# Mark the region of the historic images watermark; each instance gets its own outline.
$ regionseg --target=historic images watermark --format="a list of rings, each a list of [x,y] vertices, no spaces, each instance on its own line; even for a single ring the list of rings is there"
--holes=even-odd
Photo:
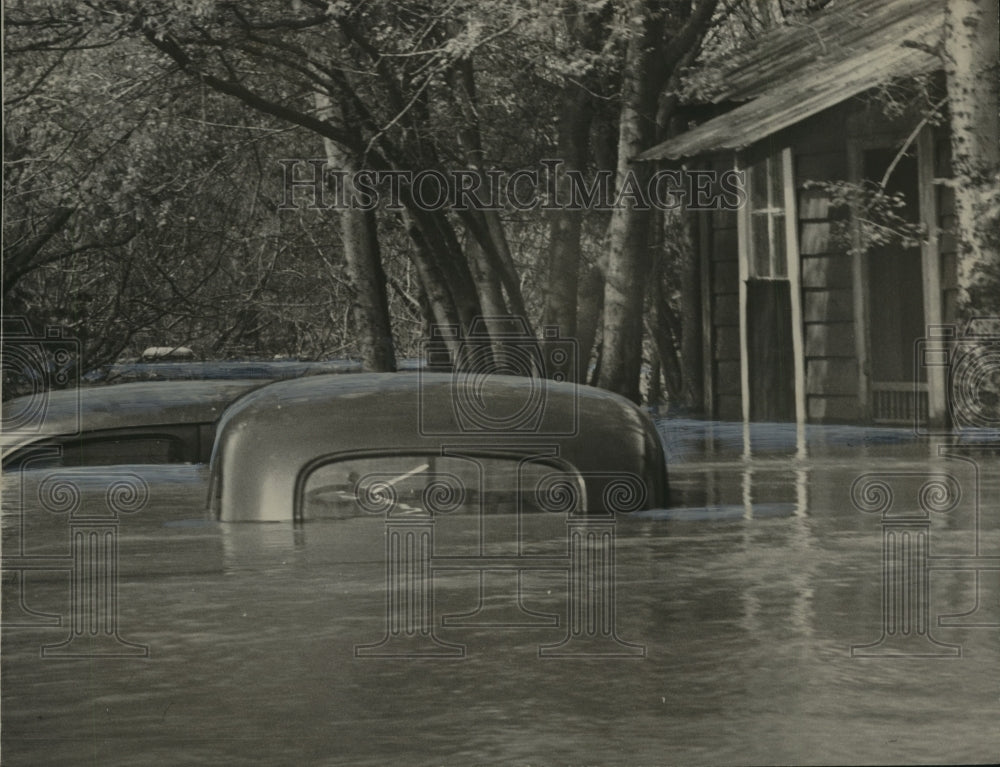
[[[920,396],[921,367],[926,371],[942,370],[946,395],[946,415],[938,422],[931,421],[922,407],[914,409],[914,428],[918,435],[935,436],[950,440],[962,437],[963,431],[976,436],[977,440],[1000,444],[1000,317],[977,317],[969,320],[963,328],[953,324],[929,326],[927,336],[917,341],[915,351],[915,398]]]
[[[576,339],[562,337],[557,326],[543,327],[541,339],[532,335],[524,319],[518,316],[476,317],[465,335],[457,325],[434,325],[422,348],[423,365],[418,368],[421,383],[418,395],[421,434],[445,437],[472,435],[526,435],[536,438],[576,435],[579,429],[576,389],[573,372],[577,369],[579,353]],[[449,395],[458,430],[448,421],[441,425],[433,417],[436,409],[426,401],[423,375],[443,369],[453,371]],[[501,401],[487,401],[482,395],[482,385],[493,375],[511,375],[524,379],[520,396]],[[555,407],[547,394],[554,384],[571,394],[559,398],[559,408]]]
[[[118,620],[119,567],[118,532],[121,515],[140,512],[149,500],[149,487],[143,478],[133,472],[107,467],[81,472],[51,469],[61,464],[62,448],[57,445],[31,447],[34,439],[52,432],[64,437],[79,434],[81,417],[78,383],[79,344],[58,328],[48,328],[41,337],[32,334],[24,317],[4,318],[3,359],[4,383],[23,395],[4,404],[2,426],[4,450],[22,452],[15,466],[5,467],[5,491],[17,483],[15,519],[7,527],[2,556],[3,585],[8,601],[2,617],[4,629],[62,627],[68,618],[69,635],[62,641],[40,646],[42,658],[148,657],[148,647],[128,641],[120,635]],[[34,573],[69,577],[65,610],[57,614],[32,609],[29,583]],[[28,539],[32,530],[27,513],[65,518],[68,529],[67,547],[63,553],[39,553]],[[59,407],[52,406],[52,389],[67,389],[70,396],[60,398]],[[15,494],[5,492],[7,502]]]
[[[648,491],[642,477],[626,472],[580,472],[561,456],[561,440],[579,433],[576,388],[560,372],[576,362],[576,343],[551,329],[540,340],[529,336],[519,317],[485,317],[459,342],[451,327],[436,327],[426,350],[428,370],[434,370],[438,344],[459,343],[449,396],[454,418],[435,419],[423,376],[420,380],[421,433],[441,439],[440,453],[405,471],[371,472],[354,478],[350,492],[362,511],[385,518],[385,634],[379,641],[355,645],[356,657],[464,658],[466,645],[441,638],[441,630],[488,626],[499,631],[549,627],[563,636],[538,646],[538,657],[645,657],[645,647],[619,638],[616,625],[615,514],[644,508]],[[447,572],[478,576],[478,604],[468,612],[441,614],[434,597],[435,576]],[[529,607],[522,579],[538,572],[565,574],[565,613],[545,613]],[[561,515],[565,522],[565,544],[559,551],[532,551],[527,515]],[[460,514],[478,530],[478,544],[457,553],[439,545],[436,528]],[[484,395],[484,384],[492,375],[518,374],[522,385],[501,400]]]
[[[516,481],[509,495],[513,508],[508,515],[510,529],[497,537],[494,525],[485,524],[490,511],[484,490],[502,452],[492,443],[443,447],[442,456],[462,461],[470,468],[461,474],[431,470],[427,464],[418,467],[423,487],[417,500],[399,493],[398,484],[413,477],[374,472],[358,478],[354,500],[363,511],[385,517],[385,634],[379,641],[355,645],[356,657],[429,658],[465,658],[467,646],[439,637],[439,628],[488,627],[498,630],[560,627],[561,615],[532,610],[524,596],[523,576],[536,572],[565,573],[567,580],[565,623],[562,639],[538,646],[538,657],[645,657],[645,647],[619,638],[616,623],[615,513],[636,511],[645,502],[645,487],[640,477],[626,473],[600,474],[551,469],[539,476],[538,467],[558,460],[558,446],[545,450],[538,445],[506,446]],[[478,574],[478,603],[471,611],[440,615],[434,599],[435,574],[444,571]],[[528,553],[522,515],[528,513],[556,513],[565,517],[566,537],[564,551],[550,554]],[[435,526],[452,513],[476,514],[480,539],[477,553],[464,555],[442,551],[435,541]],[[586,487],[601,484],[601,510],[588,510]],[[500,610],[487,608],[488,597],[504,596]]]
[[[927,336],[916,343],[914,381],[920,382],[919,368],[941,368],[945,371],[947,412],[941,422],[931,420],[921,398],[927,391],[917,382],[913,392],[914,433],[943,439],[936,449],[942,459],[954,461],[955,471],[927,473],[911,472],[877,472],[862,474],[852,485],[851,496],[856,509],[880,515],[882,530],[882,634],[876,641],[851,646],[852,657],[961,657],[962,645],[943,641],[932,635],[931,573],[940,572],[974,573],[973,604],[955,607],[964,611],[937,615],[936,628],[973,628],[1000,629],[1000,612],[996,608],[998,594],[990,594],[983,575],[1000,570],[1000,552],[988,552],[983,536],[984,508],[981,497],[981,464],[976,455],[991,456],[990,467],[996,469],[995,455],[1000,444],[1000,318],[978,318],[970,321],[961,334],[956,326],[931,326]],[[960,506],[971,507],[971,547],[966,554],[935,554],[931,544],[931,526],[935,516],[954,514]]]
[[[33,467],[33,463],[50,466],[53,458],[58,458],[58,448],[50,448],[22,461],[15,473],[19,485],[16,527],[13,538],[5,543],[2,565],[9,600],[3,619],[4,629],[61,627],[68,625],[69,633],[62,641],[41,645],[41,657],[49,658],[148,657],[149,647],[123,639],[119,625],[119,528],[122,517],[141,511],[149,500],[149,486],[142,477],[131,471],[102,467],[89,472],[51,471]],[[33,552],[25,516],[29,512],[57,515],[66,519],[68,530],[66,552],[59,554]],[[33,573],[68,574],[68,587],[65,610],[57,614],[41,612],[32,608],[30,582]]]
[[[647,174],[627,173],[620,185],[611,170],[599,170],[589,174],[563,167],[563,160],[543,159],[537,168],[525,168],[513,171],[457,169],[449,170],[372,170],[347,171],[330,167],[325,159],[281,159],[284,194],[279,210],[311,209],[316,210],[347,209],[374,210],[383,204],[387,210],[401,210],[410,206],[423,210],[612,210],[618,208],[703,211],[740,209],[746,204],[745,173],[736,170],[660,169]]]

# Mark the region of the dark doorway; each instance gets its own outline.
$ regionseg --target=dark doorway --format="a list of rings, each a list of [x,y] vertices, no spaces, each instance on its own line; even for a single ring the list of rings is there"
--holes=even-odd
[[[774,279],[748,279],[747,284],[747,327],[750,409],[750,419],[756,421],[795,421],[794,376],[790,284],[788,280]]]

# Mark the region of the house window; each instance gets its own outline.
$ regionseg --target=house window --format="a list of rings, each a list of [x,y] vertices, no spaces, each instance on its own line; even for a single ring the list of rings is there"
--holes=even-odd
[[[747,167],[749,195],[748,248],[750,277],[762,279],[788,279],[785,216],[784,173],[784,152],[769,156]]]

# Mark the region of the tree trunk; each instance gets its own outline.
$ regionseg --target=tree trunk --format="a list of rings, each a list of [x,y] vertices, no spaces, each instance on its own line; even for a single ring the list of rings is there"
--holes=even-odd
[[[626,7],[632,26],[625,61],[618,149],[618,190],[630,179],[635,189],[644,191],[651,171],[647,163],[633,163],[632,158],[651,145],[656,137],[657,103],[659,93],[678,67],[690,56],[710,26],[717,0],[668,4],[654,0],[634,0]],[[613,210],[608,233],[608,264],[605,277],[604,320],[600,385],[639,402],[639,380],[642,358],[643,299],[649,261],[650,211],[637,204],[625,201]],[[673,36],[667,32],[683,19],[683,24]]]
[[[671,216],[673,212],[665,212],[662,220],[658,210],[655,215],[656,223],[651,244],[654,251],[659,257],[650,270],[649,279],[649,290],[645,328],[655,350],[668,402],[673,406],[684,400],[684,386],[686,377],[677,343],[677,329],[670,303],[670,283],[673,276],[667,266],[667,258],[683,259],[683,243],[668,247],[665,241],[668,234],[672,237],[679,222]]]
[[[603,306],[603,296],[604,280],[602,271],[596,265],[588,265],[583,270],[579,281],[577,297],[577,324],[576,337],[578,345],[578,382],[587,382],[591,381],[590,368],[592,355],[596,341],[599,335]],[[592,379],[596,381],[596,376]]]
[[[648,267],[648,247],[649,211],[637,201],[625,200],[613,210],[607,238],[608,261],[605,277],[602,358],[599,385],[636,401],[640,402],[639,377],[641,367],[643,298]],[[650,145],[654,136],[656,94],[652,69],[660,63],[652,58],[660,29],[659,16],[651,9],[652,3],[639,2],[630,10],[634,20],[626,58],[619,132],[617,177],[616,190],[622,191],[628,183],[643,191],[650,172],[647,163],[634,163],[631,159]]]
[[[460,216],[470,236],[469,245],[477,250],[470,253],[470,261],[480,261],[479,265],[472,263],[484,310],[495,316],[510,313],[521,317],[526,325],[528,320],[516,269],[498,210],[460,210]],[[447,75],[461,118],[458,134],[468,167],[478,175],[481,188],[486,189],[489,183],[483,168],[483,151],[475,76],[471,60],[465,58],[458,61]],[[507,301],[503,301],[503,290],[507,293]],[[504,307],[496,311],[493,306]]]
[[[486,255],[482,246],[475,237],[470,236],[464,248],[470,259],[470,267],[477,286],[480,302],[484,313],[489,316],[502,316],[508,313],[500,282]]]
[[[483,314],[476,285],[468,261],[463,253],[456,233],[445,211],[421,208],[404,187],[402,191],[403,203],[407,210],[407,217],[410,224],[408,228],[418,247],[413,257],[429,260],[433,266],[432,270],[421,269],[420,274],[435,273],[444,283],[438,286],[424,284],[430,296],[447,293],[450,298],[452,309],[464,332],[469,328],[475,318]]]
[[[550,212],[548,264],[546,269],[547,281],[543,311],[543,325],[559,327],[561,337],[583,340],[578,337],[577,318],[577,305],[581,256],[581,237],[584,211],[575,208],[571,205]],[[591,115],[590,95],[574,84],[565,86],[558,127],[557,153],[563,162],[556,179],[558,200],[569,201],[571,190],[565,174],[567,170],[585,172]],[[589,347],[583,350],[582,343],[578,353],[589,357]]]
[[[460,327],[461,322],[456,305],[447,281],[438,264],[431,247],[426,241],[419,225],[409,210],[405,209],[401,215],[410,240],[414,247],[414,251],[410,257],[410,261],[414,266],[422,295],[425,296],[429,314],[427,318],[432,325]],[[451,351],[457,350],[457,346],[448,345]]]
[[[364,369],[376,372],[393,372],[396,368],[395,356],[388,305],[387,282],[381,260],[374,212],[348,207],[340,209],[341,233],[347,275],[351,285],[354,315]],[[323,138],[328,164],[335,169],[345,171],[345,199],[352,199],[354,194],[352,174],[359,169],[350,152],[328,138]],[[319,111],[329,119],[333,114],[334,108],[327,94],[315,93],[315,102]]]
[[[971,317],[995,303],[1000,289],[1000,245],[997,240],[997,206],[1000,195],[1000,126],[998,122],[1000,70],[998,64],[998,0],[947,0],[945,20],[945,65],[950,112],[952,153],[956,210],[960,252],[958,274],[960,311]],[[994,212],[990,215],[991,199]]]

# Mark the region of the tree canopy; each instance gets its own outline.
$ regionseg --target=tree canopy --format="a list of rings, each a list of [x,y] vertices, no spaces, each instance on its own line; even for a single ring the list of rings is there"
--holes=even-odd
[[[802,23],[825,2],[680,0],[261,0],[251,3],[220,0],[5,0],[4,300],[7,314],[24,314],[37,326],[64,325],[83,341],[85,368],[137,352],[146,345],[186,344],[207,356],[359,356],[370,369],[393,369],[398,357],[419,354],[431,324],[457,329],[440,343],[454,358],[478,316],[518,315],[533,336],[550,327],[578,343],[577,363],[556,372],[637,398],[643,364],[663,373],[672,397],[697,400],[684,379],[685,320],[680,289],[690,277],[684,221],[635,206],[633,188],[649,171],[634,155],[684,126],[676,113],[682,97],[709,85],[714,62],[776,23]],[[337,204],[365,198],[358,171],[377,173],[365,205]],[[558,204],[582,193],[585,205]],[[599,204],[604,194],[631,204]]]

